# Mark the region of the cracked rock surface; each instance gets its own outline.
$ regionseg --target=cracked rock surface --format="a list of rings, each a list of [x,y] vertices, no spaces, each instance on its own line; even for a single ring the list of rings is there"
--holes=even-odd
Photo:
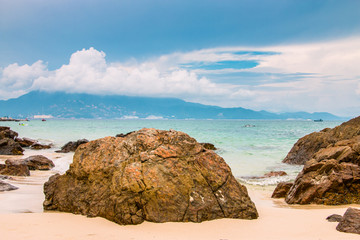
[[[138,224],[144,221],[159,222],[198,222],[220,218],[231,218],[254,219],[258,217],[257,211],[247,192],[246,187],[237,182],[224,160],[213,151],[206,149],[193,138],[184,133],[172,130],[168,131],[152,129],[141,129],[122,138],[108,137],[96,140],[82,145],[76,150],[73,162],[65,175],[53,175],[44,186],[45,200],[43,209],[69,212],[86,215],[91,217],[100,216],[120,224]]]

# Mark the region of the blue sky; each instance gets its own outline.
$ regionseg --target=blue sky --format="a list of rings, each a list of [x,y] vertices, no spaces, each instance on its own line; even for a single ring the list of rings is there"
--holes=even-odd
[[[190,101],[229,107],[241,106],[258,110],[281,111],[326,111],[341,115],[354,116],[360,113],[360,71],[356,70],[359,63],[360,19],[360,0],[221,0],[170,0],[131,0],[89,0],[85,1],[55,0],[24,0],[10,1],[0,0],[0,83],[4,86],[0,90],[0,100],[18,96],[32,90],[59,90],[71,92],[86,92],[98,94],[119,94],[161,96],[174,96]]]

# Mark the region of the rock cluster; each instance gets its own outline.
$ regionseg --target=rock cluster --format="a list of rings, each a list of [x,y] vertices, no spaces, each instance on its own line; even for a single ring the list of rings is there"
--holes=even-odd
[[[87,139],[82,139],[75,141],[71,141],[67,143],[63,146],[62,146],[61,150],[58,150],[54,152],[62,153],[75,152],[76,149],[82,144],[89,142]]]
[[[304,168],[299,174],[285,197],[285,201],[290,204],[309,204],[309,203],[334,205],[355,203],[360,205],[360,116],[347,122],[333,129],[328,129],[320,133],[319,137],[313,138],[318,133],[307,135],[311,137],[301,139],[302,144],[300,148],[297,148],[301,157],[310,156],[305,162]],[[295,159],[298,159],[293,151],[290,155]],[[309,150],[303,146],[311,146]]]
[[[45,200],[43,205],[45,210],[56,210],[81,214],[93,217],[98,216],[103,217],[120,224],[138,224],[144,221],[159,222],[173,221],[178,222],[200,222],[206,220],[221,218],[231,218],[254,219],[258,217],[257,211],[247,192],[246,187],[239,184],[233,176],[229,167],[222,158],[213,151],[206,149],[194,139],[184,133],[172,130],[168,131],[152,129],[143,129],[120,137],[108,137],[92,141],[82,145],[76,150],[73,162],[65,175],[53,175],[44,186]]]

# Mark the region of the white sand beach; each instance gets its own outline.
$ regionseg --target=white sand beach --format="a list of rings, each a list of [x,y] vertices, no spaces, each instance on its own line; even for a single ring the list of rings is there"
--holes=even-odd
[[[237,239],[298,240],[344,240],[359,239],[359,235],[339,232],[335,229],[337,223],[327,222],[326,217],[332,214],[343,214],[349,206],[316,206],[312,205],[302,206],[288,206],[283,199],[270,199],[272,188],[267,188],[248,186],[250,197],[254,201],[259,213],[259,218],[255,220],[222,219],[198,223],[155,223],[145,222],[139,225],[131,226],[122,226],[102,218],[88,218],[84,216],[57,212],[42,212],[42,203],[44,196],[42,190],[42,185],[53,172],[32,171],[30,177],[15,177],[7,182],[19,187],[18,190],[0,193],[0,231],[2,240],[10,240],[25,239],[29,240],[68,239],[127,239],[131,240],[150,239],[162,240],[177,239],[203,239],[226,240]],[[65,154],[56,154],[49,151],[37,151],[36,154],[41,154],[57,161],[63,160]],[[1,163],[10,156],[0,156]],[[26,151],[26,156],[35,153]],[[355,208],[360,206],[351,205]]]

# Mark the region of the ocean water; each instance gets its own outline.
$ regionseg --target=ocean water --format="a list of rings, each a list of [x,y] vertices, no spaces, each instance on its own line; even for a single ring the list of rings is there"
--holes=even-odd
[[[18,132],[20,137],[27,137],[39,140],[44,143],[53,143],[55,148],[59,148],[69,141],[74,141],[83,138],[91,140],[108,136],[114,136],[120,133],[125,133],[143,128],[154,128],[166,130],[172,129],[182,131],[193,137],[199,142],[209,142],[214,144],[218,148],[217,153],[224,158],[231,168],[233,173],[239,180],[249,184],[262,185],[273,185],[280,181],[289,180],[294,179],[302,167],[280,163],[293,145],[299,138],[309,133],[321,130],[327,127],[334,127],[342,123],[338,121],[327,121],[321,122],[286,120],[142,120],[138,119],[130,120],[64,120],[50,119],[45,122],[34,120],[25,123],[25,127],[16,122],[1,122],[0,125],[10,126],[13,130]],[[258,177],[270,171],[278,171],[283,170],[289,174],[288,176],[263,179],[255,179],[252,177]],[[64,166],[58,166],[65,171],[69,164],[64,161]],[[57,149],[52,149],[48,151],[53,151]]]

